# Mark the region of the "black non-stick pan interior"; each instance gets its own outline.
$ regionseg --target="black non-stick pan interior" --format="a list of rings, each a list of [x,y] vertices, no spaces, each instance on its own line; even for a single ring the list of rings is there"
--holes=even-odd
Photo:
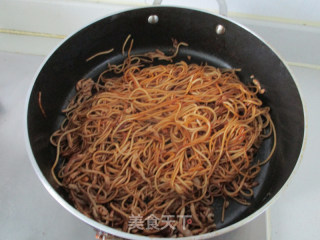
[[[63,190],[56,187],[50,174],[50,170],[55,158],[55,149],[50,145],[49,137],[59,126],[64,116],[60,113],[75,92],[74,88],[77,81],[85,77],[91,77],[95,79],[108,63],[120,63],[123,59],[121,52],[123,42],[130,33],[134,41],[133,52],[146,52],[151,50],[160,49],[168,54],[172,53],[172,38],[188,43],[189,47],[182,47],[175,61],[183,60],[189,63],[207,63],[214,66],[228,68],[241,68],[240,78],[244,83],[249,83],[252,73],[259,81],[266,92],[261,98],[266,106],[270,106],[272,118],[275,124],[277,135],[277,145],[275,153],[269,162],[263,167],[257,179],[260,184],[254,189],[254,196],[251,200],[251,206],[244,206],[232,201],[226,212],[226,217],[223,223],[219,220],[223,201],[217,200],[214,204],[216,211],[215,218],[219,229],[245,218],[268,202],[280,190],[291,174],[298,160],[304,136],[304,119],[302,103],[294,80],[281,60],[268,46],[254,35],[236,24],[217,16],[193,10],[168,7],[156,7],[139,9],[121,13],[105,18],[86,27],[72,36],[55,51],[47,61],[37,77],[30,96],[27,119],[29,137],[32,150],[38,165],[49,183],[68,201],[66,195]],[[265,140],[255,159],[263,160],[270,152],[273,142],[272,138]],[[91,61],[86,62],[87,58],[98,52],[107,50],[111,48],[115,49],[110,55],[97,57]],[[38,104],[38,94],[40,90],[42,94],[42,104],[47,116],[43,117]],[[160,20],[156,23],[152,24],[148,22],[148,17],[153,14],[157,15]],[[226,28],[225,33],[220,35],[216,33],[216,27],[219,23]]]

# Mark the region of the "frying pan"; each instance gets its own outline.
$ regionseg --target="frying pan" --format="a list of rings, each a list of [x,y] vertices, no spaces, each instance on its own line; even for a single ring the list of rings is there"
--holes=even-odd
[[[182,47],[175,61],[185,60],[190,63],[207,63],[216,67],[231,68],[241,68],[239,75],[240,79],[247,84],[251,81],[250,77],[253,73],[266,91],[261,98],[264,104],[271,107],[271,115],[277,131],[277,147],[270,161],[263,166],[257,180],[260,184],[254,189],[254,195],[249,206],[244,206],[232,201],[226,211],[225,222],[219,221],[222,204],[218,199],[214,204],[215,211],[215,218],[218,229],[214,232],[196,236],[197,239],[204,239],[213,237],[232,230],[250,221],[263,212],[278,196],[292,174],[298,162],[304,138],[304,129],[305,123],[303,105],[296,85],[293,78],[285,64],[273,50],[263,41],[247,29],[223,17],[195,10],[173,7],[149,7],[122,12],[102,19],[80,30],[67,39],[47,58],[37,74],[33,85],[30,90],[26,112],[27,146],[30,158],[37,174],[48,191],[61,205],[77,217],[97,229],[110,234],[124,238],[135,239],[147,239],[149,238],[123,232],[103,225],[83,215],[71,205],[64,190],[55,185],[50,170],[55,158],[55,149],[49,142],[50,135],[58,128],[64,117],[61,112],[75,92],[75,85],[78,80],[89,77],[96,79],[100,72],[110,63],[119,63],[124,59],[121,53],[122,45],[127,36],[131,34],[134,41],[133,54],[142,53],[159,49],[169,54],[172,49],[172,38],[189,43],[189,47]],[[256,157],[263,160],[270,152],[274,139],[270,138],[265,140],[258,152]],[[110,55],[97,57],[86,63],[86,59],[96,53],[111,48],[115,49]],[[40,110],[38,102],[38,94],[41,90],[42,96],[42,104],[47,116],[43,116]],[[192,60],[187,60],[190,55]]]

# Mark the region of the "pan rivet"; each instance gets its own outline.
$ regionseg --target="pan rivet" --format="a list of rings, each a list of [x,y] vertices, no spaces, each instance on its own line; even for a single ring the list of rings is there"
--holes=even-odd
[[[159,19],[160,18],[156,15],[151,15],[148,17],[148,21],[150,24],[154,24],[158,23]]]
[[[219,24],[216,26],[216,32],[219,36],[220,35],[225,33],[225,27],[223,25]]]

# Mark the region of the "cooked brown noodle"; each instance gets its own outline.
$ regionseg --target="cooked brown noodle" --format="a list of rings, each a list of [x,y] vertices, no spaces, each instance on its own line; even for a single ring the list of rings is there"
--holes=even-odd
[[[40,90],[38,93],[38,104],[41,112],[44,118],[45,117],[46,119],[47,116],[44,109],[42,105],[42,94]]]
[[[57,148],[57,156],[51,172],[57,183],[67,190],[73,203],[79,211],[101,223],[128,232],[146,235],[175,236],[187,236],[200,234],[212,231],[216,228],[212,206],[215,198],[219,197],[225,200],[223,206],[223,215],[229,199],[233,199],[242,204],[249,204],[248,199],[253,196],[253,189],[257,184],[255,179],[260,170],[260,165],[268,161],[275,148],[275,129],[269,114],[269,107],[263,107],[257,95],[261,90],[260,84],[256,83],[249,87],[240,82],[235,70],[223,70],[207,65],[187,64],[184,60],[173,64],[144,67],[143,64],[152,62],[154,58],[169,60],[176,56],[179,46],[187,44],[176,44],[176,52],[171,56],[167,56],[159,50],[139,56],[130,54],[133,41],[131,41],[127,59],[121,65],[110,65],[100,76],[97,83],[90,79],[80,80],[76,86],[77,93],[65,110],[66,117],[59,130],[52,135],[51,141]],[[173,215],[175,229],[168,227],[162,230],[130,228],[129,223],[130,216],[149,216],[152,214],[159,218],[165,215]],[[264,139],[274,133],[274,146],[269,157],[261,163],[253,161],[254,155]],[[178,215],[192,215],[192,222],[183,227],[183,219]],[[54,172],[60,157],[65,160],[56,177]],[[116,73],[116,77],[105,77],[108,72]],[[160,222],[160,228],[165,223]]]

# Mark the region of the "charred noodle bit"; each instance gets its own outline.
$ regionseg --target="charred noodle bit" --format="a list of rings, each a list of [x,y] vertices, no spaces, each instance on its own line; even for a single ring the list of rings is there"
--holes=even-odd
[[[77,93],[65,110],[66,118],[60,129],[51,136],[51,143],[57,147],[57,154],[52,173],[56,181],[67,190],[76,208],[86,215],[108,226],[137,234],[165,236],[188,236],[209,232],[215,229],[212,205],[215,197],[225,198],[224,209],[228,204],[227,199],[233,199],[243,204],[249,204],[248,200],[253,194],[253,187],[257,185],[255,178],[259,174],[261,164],[252,162],[254,155],[264,139],[276,133],[267,107],[263,107],[257,95],[261,89],[257,83],[249,87],[240,82],[234,70],[222,70],[206,65],[187,64],[183,61],[173,64],[144,67],[144,63],[150,63],[156,58],[171,60],[177,51],[170,58],[159,50],[139,56],[131,55],[120,65],[111,65],[100,76],[97,83],[90,79],[83,79],[76,85]],[[152,214],[160,218],[164,215],[176,215],[176,230],[166,229],[162,230],[132,229],[128,227],[129,215],[148,217]],[[178,215],[192,215],[193,221],[184,228]],[[54,172],[60,157],[66,160],[56,176]],[[115,72],[117,77],[105,78],[105,72]]]

